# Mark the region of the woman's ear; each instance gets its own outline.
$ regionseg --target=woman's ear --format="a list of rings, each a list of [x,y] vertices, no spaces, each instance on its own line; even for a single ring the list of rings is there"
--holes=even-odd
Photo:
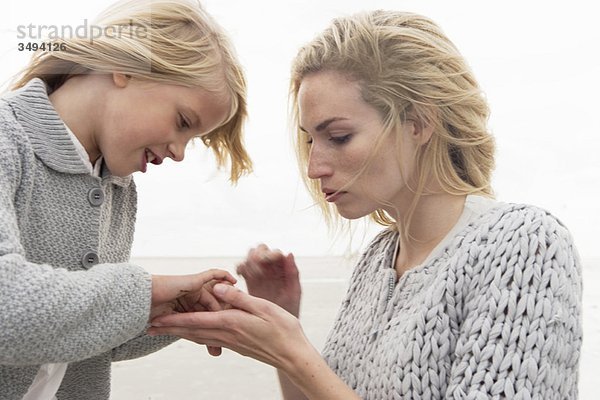
[[[414,120],[414,125],[413,138],[418,145],[424,145],[428,143],[432,136],[434,130],[433,125],[429,122],[422,119]]]
[[[409,136],[416,146],[421,146],[427,144],[433,135],[434,127],[428,108],[427,110],[420,110],[426,112],[418,112],[412,108],[408,114],[406,121]]]
[[[122,88],[126,87],[129,83],[131,76],[126,74],[114,72],[112,75],[113,82],[117,88]]]

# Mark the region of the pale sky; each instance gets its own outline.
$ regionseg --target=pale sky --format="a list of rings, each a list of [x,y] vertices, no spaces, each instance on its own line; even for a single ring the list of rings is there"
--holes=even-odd
[[[538,205],[552,212],[569,228],[584,259],[600,257],[600,162],[598,158],[600,147],[600,103],[597,99],[600,89],[600,33],[594,1],[506,1],[500,2],[456,1],[405,1],[305,0],[285,1],[203,0],[203,4],[230,34],[246,70],[249,86],[249,121],[246,131],[246,145],[255,165],[255,174],[241,180],[237,187],[229,187],[225,174],[216,172],[211,156],[199,144],[187,151],[185,162],[150,166],[147,175],[135,174],[139,195],[138,219],[133,256],[241,256],[251,247],[261,242],[304,256],[340,255],[347,249],[349,239],[342,235],[336,240],[330,235],[302,185],[291,145],[291,131],[288,124],[287,97],[290,63],[299,47],[325,28],[332,18],[368,9],[394,9],[416,12],[429,16],[441,26],[467,59],[487,96],[492,111],[490,127],[497,140],[497,166],[493,182],[499,200]],[[17,51],[19,25],[80,25],[91,19],[112,1],[9,1],[4,3],[0,23],[0,82],[4,83],[27,62],[28,54]],[[363,248],[378,227],[370,227],[364,237],[358,235],[352,243],[352,250]]]

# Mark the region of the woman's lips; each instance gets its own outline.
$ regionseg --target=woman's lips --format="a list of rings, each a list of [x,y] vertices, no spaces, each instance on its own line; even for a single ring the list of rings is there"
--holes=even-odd
[[[336,202],[341,196],[348,192],[340,192],[335,191],[331,192],[325,192],[325,200],[328,202],[332,202],[332,203]]]

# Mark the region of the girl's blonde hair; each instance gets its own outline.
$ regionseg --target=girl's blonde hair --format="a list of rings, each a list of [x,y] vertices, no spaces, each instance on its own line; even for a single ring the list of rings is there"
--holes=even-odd
[[[416,153],[416,186],[411,188],[415,194],[409,213],[402,218],[406,232],[412,214],[421,196],[425,193],[426,183],[434,178],[445,192],[458,195],[477,194],[492,196],[491,175],[494,165],[494,141],[487,129],[489,109],[477,82],[461,54],[435,23],[426,17],[410,13],[378,10],[334,20],[328,28],[300,50],[293,63],[290,90],[293,117],[297,128],[296,146],[299,163],[303,171],[307,169],[310,153],[310,146],[299,126],[298,92],[304,76],[321,71],[336,71],[360,84],[362,99],[380,112],[384,126],[381,138],[385,135],[400,135],[402,124],[409,119],[415,119],[420,123],[434,128],[432,138]],[[303,173],[304,181],[316,202],[322,209],[328,221],[332,221],[333,211],[324,200],[317,180],[311,180]],[[376,222],[385,226],[396,226],[396,221],[381,208],[370,214]],[[365,170],[366,164],[359,168],[359,173]]]
[[[205,145],[213,150],[220,168],[230,161],[230,178],[235,184],[242,174],[252,171],[252,163],[243,145],[242,130],[247,114],[245,77],[232,45],[224,31],[202,7],[199,3],[185,0],[125,0],[114,4],[99,15],[92,25],[96,31],[90,30],[90,36],[51,39],[59,51],[36,52],[29,64],[16,79],[12,89],[20,88],[33,78],[41,78],[53,92],[72,76],[94,72],[105,73],[120,72],[136,78],[159,83],[197,87],[229,96],[231,103],[229,116],[223,125],[201,138]]]

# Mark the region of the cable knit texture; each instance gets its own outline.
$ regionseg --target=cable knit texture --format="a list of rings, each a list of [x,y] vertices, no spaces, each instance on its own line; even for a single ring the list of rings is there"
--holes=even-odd
[[[58,400],[73,399],[109,399],[111,361],[135,358],[156,350],[171,342],[172,338],[151,338],[143,335],[149,313],[151,297],[151,277],[142,268],[128,263],[134,230],[137,196],[132,178],[113,177],[105,167],[101,179],[90,175],[48,97],[45,84],[40,79],[34,79],[26,86],[0,99],[0,399],[21,399],[29,387],[41,364],[66,362],[70,363],[57,396]],[[101,204],[92,204],[90,189],[100,190],[105,195]],[[84,263],[81,258],[90,251],[97,255],[99,263]]]
[[[577,399],[578,365],[582,340],[581,309],[581,271],[579,259],[568,230],[550,214],[533,206],[500,204],[497,208],[486,212],[459,233],[437,258],[404,274],[397,282],[392,260],[398,233],[386,229],[371,243],[356,267],[347,295],[322,353],[332,369],[364,399]]]

